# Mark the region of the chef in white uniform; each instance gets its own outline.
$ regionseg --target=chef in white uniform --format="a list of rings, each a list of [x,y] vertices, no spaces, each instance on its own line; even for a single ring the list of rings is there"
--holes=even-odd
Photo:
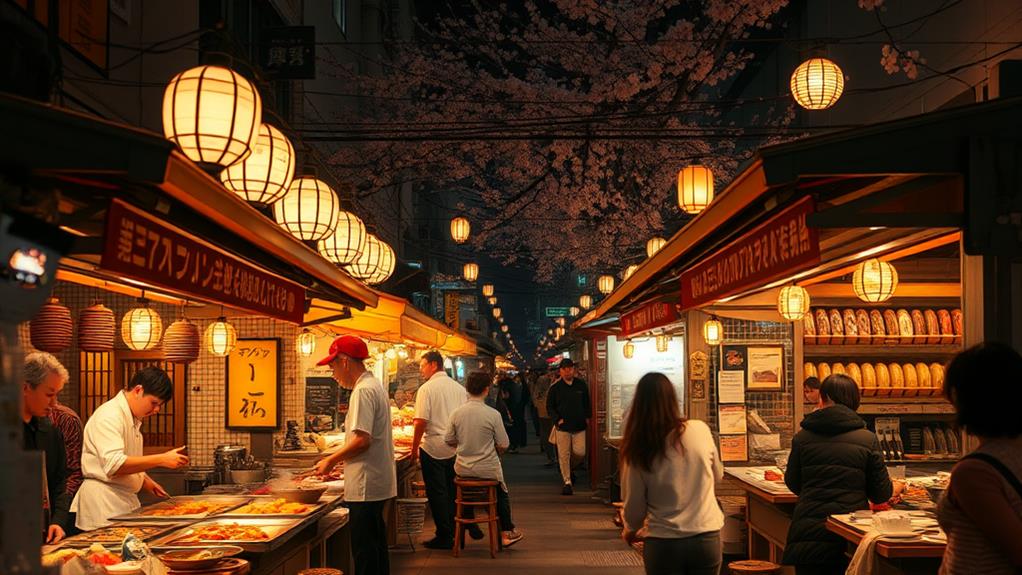
[[[126,389],[99,407],[88,420],[83,431],[82,468],[84,480],[71,505],[71,510],[77,513],[76,527],[85,531],[96,529],[111,524],[110,517],[128,513],[141,506],[136,493],[143,489],[159,497],[168,497],[166,491],[146,474],[147,470],[158,467],[174,469],[187,465],[189,461],[182,447],[159,454],[147,456],[143,454],[143,438],[140,429],[142,419],[158,413],[163,404],[173,397],[173,384],[166,372],[156,367],[147,367],[135,373]]]

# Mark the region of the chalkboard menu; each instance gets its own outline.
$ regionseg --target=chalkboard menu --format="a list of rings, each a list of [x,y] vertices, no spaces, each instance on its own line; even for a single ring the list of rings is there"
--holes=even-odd
[[[336,428],[338,400],[338,384],[330,377],[310,377],[306,379],[305,394],[305,432],[323,432],[332,430]]]

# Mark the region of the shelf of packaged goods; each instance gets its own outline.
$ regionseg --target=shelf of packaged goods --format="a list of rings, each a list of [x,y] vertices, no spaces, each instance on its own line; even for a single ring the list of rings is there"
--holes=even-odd
[[[803,354],[805,358],[834,358],[846,361],[878,358],[885,359],[915,359],[919,358],[948,359],[961,350],[961,346],[955,345],[895,344],[875,345],[871,344],[827,345],[811,344],[807,343],[803,348]]]
[[[941,398],[897,398],[863,397],[858,412],[863,415],[913,415],[918,414],[951,415],[955,413],[953,406]]]

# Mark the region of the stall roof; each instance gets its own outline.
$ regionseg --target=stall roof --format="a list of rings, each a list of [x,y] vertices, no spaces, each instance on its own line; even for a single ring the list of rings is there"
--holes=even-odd
[[[1022,127],[1022,98],[1015,97],[980,103],[867,126],[804,138],[796,141],[765,147],[706,208],[673,236],[662,249],[647,260],[596,307],[573,324],[574,329],[589,329],[603,324],[610,314],[681,289],[674,280],[681,269],[693,264],[780,207],[810,193],[817,197],[818,213],[811,217],[811,225],[827,228],[874,226],[878,227],[931,229],[940,234],[964,226],[963,179],[979,155],[970,151],[1006,138],[1016,138]]]
[[[79,234],[75,256],[90,261],[101,251],[104,213],[113,198],[121,199],[274,274],[305,286],[311,294],[357,308],[376,305],[374,292],[319,255],[234,194],[175,149],[172,143],[157,134],[57,107],[7,95],[0,95],[0,116],[6,136],[0,140],[0,166],[28,186],[52,186],[61,190],[58,224],[74,229]]]

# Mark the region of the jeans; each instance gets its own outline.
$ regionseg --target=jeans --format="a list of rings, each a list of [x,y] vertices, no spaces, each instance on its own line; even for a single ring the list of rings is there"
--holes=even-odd
[[[560,468],[564,484],[571,484],[571,470],[576,467],[584,460],[586,453],[586,431],[574,432],[568,432],[557,430],[556,435],[557,449]]]
[[[444,459],[435,459],[424,450],[420,449],[420,458],[422,474],[430,509],[436,528],[436,538],[442,541],[453,541],[456,490],[454,484],[455,474],[454,469],[455,457]]]
[[[719,531],[714,531],[678,539],[646,538],[644,548],[645,575],[718,575],[722,561],[722,551]]]
[[[497,496],[496,508],[499,521],[502,531],[512,531],[515,527],[511,517],[511,510],[509,494],[502,485],[498,485],[496,490]],[[474,518],[474,506],[464,506],[463,511],[464,517],[469,519]]]
[[[385,500],[366,502],[346,502],[349,509],[349,519],[354,568],[354,575],[390,575],[387,535],[383,512]]]

